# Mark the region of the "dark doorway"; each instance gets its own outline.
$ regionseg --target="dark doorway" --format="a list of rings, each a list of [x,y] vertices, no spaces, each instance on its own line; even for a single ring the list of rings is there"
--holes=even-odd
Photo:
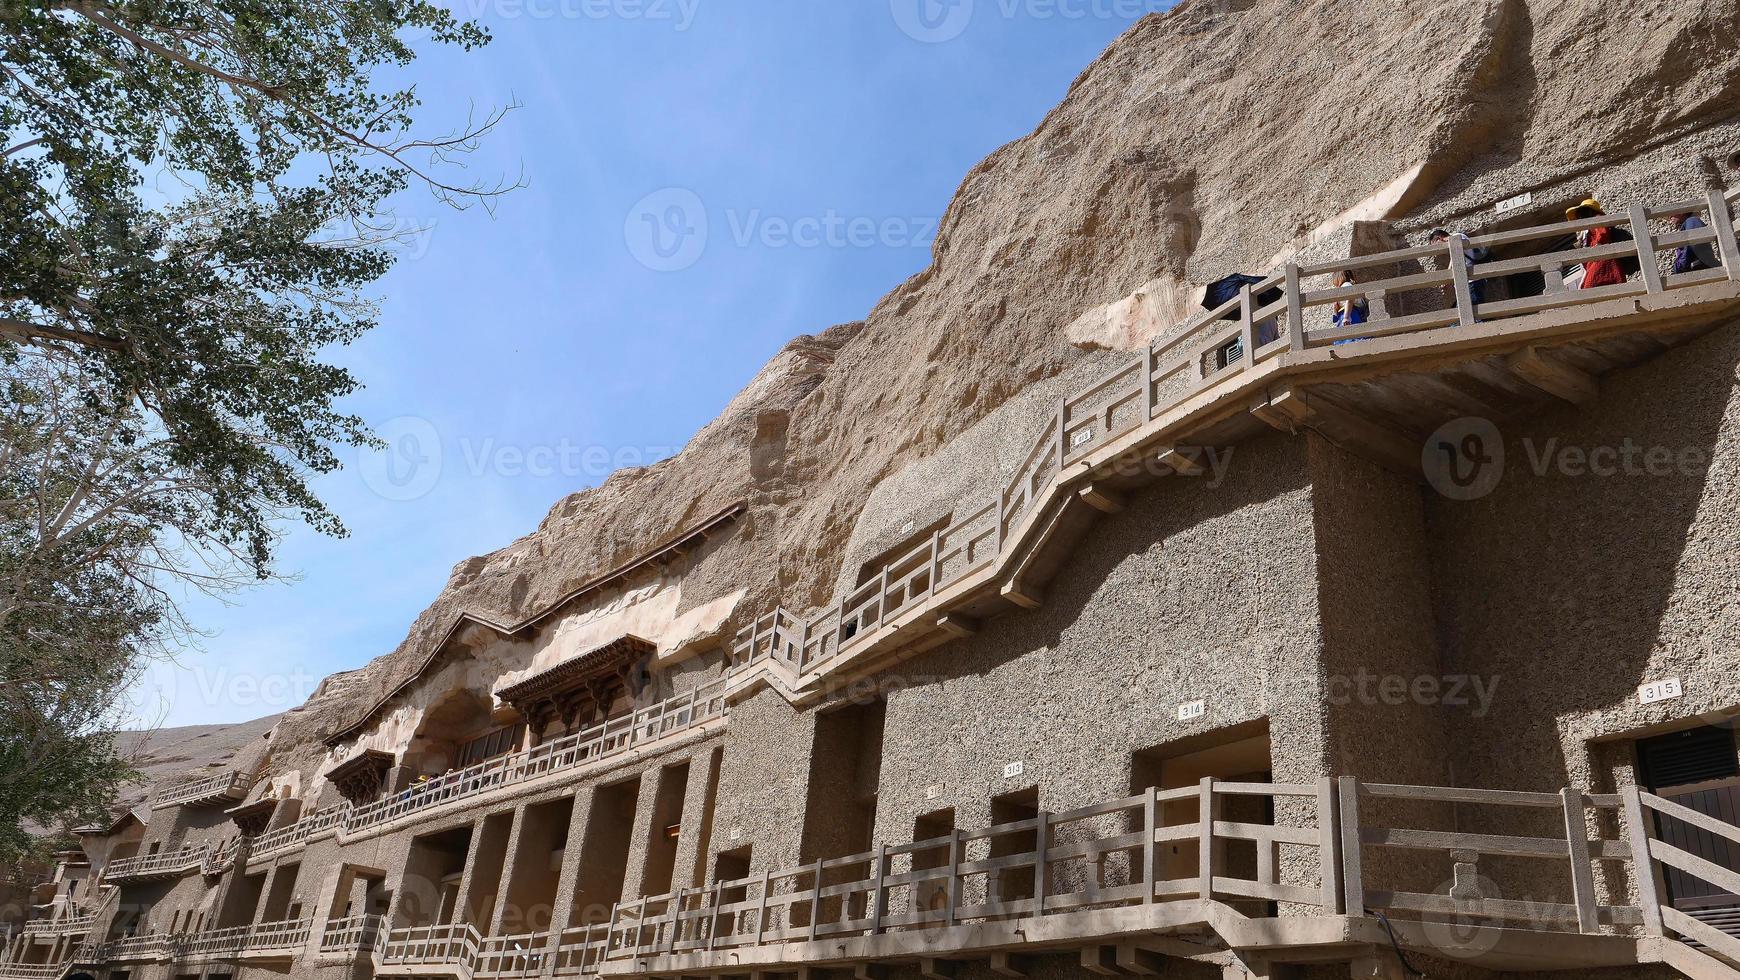
[[[1732,825],[1740,826],[1740,758],[1732,730],[1712,725],[1637,741],[1637,753],[1640,779],[1653,794]],[[1662,814],[1657,814],[1657,833],[1659,840],[1730,870],[1740,870],[1740,844]],[[1674,907],[1688,911],[1740,907],[1740,897],[1701,879],[1672,868],[1664,868],[1666,885]]]

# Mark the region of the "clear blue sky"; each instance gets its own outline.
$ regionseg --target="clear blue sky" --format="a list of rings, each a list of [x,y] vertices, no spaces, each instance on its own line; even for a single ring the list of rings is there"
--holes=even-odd
[[[368,386],[347,404],[393,444],[387,455],[355,460],[317,488],[353,531],[345,541],[293,529],[282,551],[297,581],[253,589],[226,605],[200,599],[188,611],[212,636],[149,674],[135,690],[135,710],[145,719],[175,725],[245,720],[300,704],[320,678],[393,649],[460,560],[498,548],[534,528],[557,498],[600,482],[612,467],[667,456],[710,419],[789,338],[863,317],[881,295],[926,265],[934,227],[968,169],[1000,145],[1030,132],[1090,61],[1157,0],[451,0],[491,29],[496,41],[480,53],[430,52],[412,68],[430,132],[462,123],[468,108],[520,103],[467,167],[480,178],[523,175],[527,185],[502,201],[495,215],[445,210],[420,191],[403,199],[404,226],[425,228],[379,288],[383,326],[339,356]]]

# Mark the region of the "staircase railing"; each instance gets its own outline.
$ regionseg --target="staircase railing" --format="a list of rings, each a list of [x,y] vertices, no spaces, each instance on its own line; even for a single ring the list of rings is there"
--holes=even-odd
[[[1487,249],[1563,239],[1598,227],[1629,228],[1636,241],[1563,249],[1517,259],[1467,264],[1463,239],[1314,264],[1291,264],[1153,341],[1138,356],[1060,400],[1010,481],[988,502],[887,563],[841,600],[807,617],[777,608],[738,630],[732,645],[732,675],[773,659],[801,677],[814,673],[864,643],[901,614],[919,607],[949,585],[996,563],[1022,522],[1049,499],[1047,492],[1069,468],[1110,443],[1195,399],[1238,385],[1247,372],[1283,353],[1411,333],[1471,327],[1478,322],[1566,309],[1607,300],[1661,293],[1724,280],[1740,282],[1740,252],[1730,203],[1738,194],[1713,191],[1703,198],[1474,237],[1468,246]],[[1563,272],[1583,262],[1635,259],[1641,270],[1633,280],[1587,289],[1566,288]],[[1474,285],[1520,274],[1539,273],[1545,287],[1539,295],[1476,303]],[[1664,271],[1660,255],[1686,245],[1709,245],[1721,257],[1723,268],[1676,274]],[[1372,313],[1366,323],[1341,328],[1332,323],[1331,306],[1365,299]],[[1706,228],[1657,233],[1650,222],[1684,213],[1702,214]],[[1401,298],[1442,295],[1450,299],[1422,312],[1403,312]],[[1332,279],[1341,272],[1359,272],[1358,282],[1336,287]],[[1266,304],[1260,298],[1272,291],[1280,297]]]
[[[1740,827],[1661,797],[1631,788],[1623,796],[1629,822],[1648,830],[1635,854],[1640,869],[1638,880],[1646,932],[1653,935],[1673,934],[1705,947],[1732,962],[1740,963],[1740,939],[1677,908],[1668,893],[1665,871],[1670,869],[1689,879],[1711,885],[1716,891],[1740,895],[1740,872],[1678,846],[1700,837],[1707,844],[1717,844],[1730,855],[1740,855]]]

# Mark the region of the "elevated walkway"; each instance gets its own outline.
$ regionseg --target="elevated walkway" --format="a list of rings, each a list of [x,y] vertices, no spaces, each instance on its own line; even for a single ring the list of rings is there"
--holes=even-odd
[[[1263,432],[1311,430],[1410,479],[1427,477],[1429,433],[1460,417],[1512,420],[1551,404],[1586,402],[1596,395],[1600,375],[1642,361],[1740,314],[1740,254],[1731,202],[1739,193],[1710,192],[1704,198],[1475,237],[1474,248],[1547,252],[1469,266],[1460,240],[1284,269],[1152,343],[1141,354],[1060,402],[1016,474],[993,498],[882,567],[842,601],[806,617],[778,608],[751,621],[734,638],[728,697],[737,701],[765,684],[799,705],[814,703],[847,682],[977,629],[982,619],[1015,608],[1035,608],[1072,545],[1100,514],[1121,510],[1125,495],[1157,480],[1203,472],[1205,447],[1227,447]],[[1580,263],[1634,258],[1641,270],[1625,283],[1587,289],[1565,289],[1563,271]],[[1684,245],[1711,245],[1724,266],[1679,275],[1664,271],[1664,255]],[[1508,281],[1538,275],[1542,293],[1476,304],[1474,283]],[[1551,244],[1599,226],[1628,228],[1636,240],[1589,248],[1556,248]],[[1338,329],[1329,320],[1332,305],[1364,298],[1372,309],[1370,322]],[[1658,234],[1651,224],[1680,213],[1702,214],[1707,228]],[[1360,281],[1337,288],[1329,280],[1345,270]]]

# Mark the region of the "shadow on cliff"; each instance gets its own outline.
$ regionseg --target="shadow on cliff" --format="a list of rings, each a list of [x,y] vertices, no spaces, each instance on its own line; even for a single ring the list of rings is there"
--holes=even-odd
[[[1461,503],[1427,497],[1428,536],[1433,557],[1440,654],[1446,670],[1482,675],[1497,688],[1491,711],[1484,718],[1462,717],[1452,741],[1459,784],[1546,791],[1577,783],[1610,790],[1614,771],[1631,763],[1625,745],[1599,750],[1588,740],[1639,729],[1662,715],[1638,708],[1637,686],[1730,652],[1705,648],[1734,609],[1730,548],[1734,487],[1711,479],[1712,470],[1732,472],[1740,455],[1731,405],[1740,358],[1740,331],[1733,323],[1635,368],[1618,370],[1604,378],[1600,401],[1583,409],[1568,407],[1534,417],[1506,432],[1505,477],[1485,499]],[[1740,702],[1740,680],[1699,670],[1705,689],[1687,694],[1710,711]],[[1583,455],[1613,449],[1621,471],[1608,477],[1589,473]],[[1652,475],[1646,463],[1652,450],[1673,463]],[[1623,468],[1628,449],[1642,471]]]
[[[930,684],[983,675],[1033,653],[1060,660],[1047,666],[1064,672],[1097,670],[1105,664],[1090,662],[1090,655],[1112,650],[1111,664],[1160,664],[1170,657],[1189,657],[1260,646],[1265,622],[1283,611],[1264,605],[1275,586],[1273,542],[1295,545],[1308,561],[1311,531],[1309,503],[1272,508],[1281,498],[1307,490],[1303,442],[1277,433],[1237,445],[1217,486],[1207,477],[1169,477],[1129,495],[1126,511],[1101,518],[1090,527],[1046,587],[1043,605],[1035,611],[1011,610],[986,621],[978,636],[945,646],[903,666],[909,676]],[[1296,536],[1271,534],[1286,514],[1295,511],[1302,523]],[[1173,704],[1154,704],[1155,715],[1169,714]]]

